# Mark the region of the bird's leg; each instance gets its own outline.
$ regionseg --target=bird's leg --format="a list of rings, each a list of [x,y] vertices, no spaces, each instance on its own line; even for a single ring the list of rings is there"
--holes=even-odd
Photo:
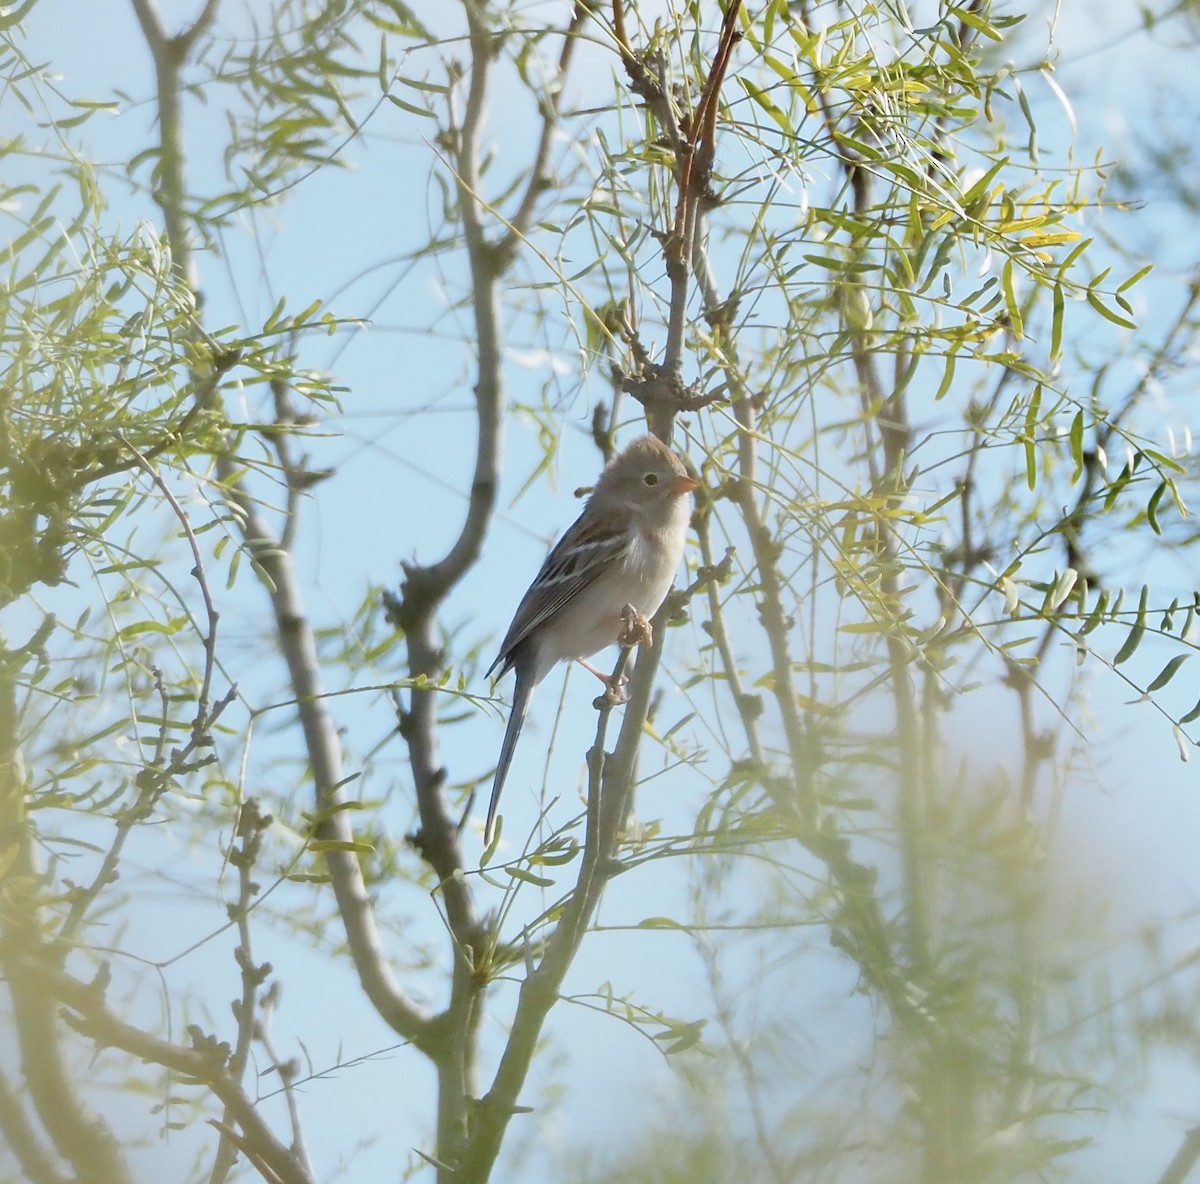
[[[604,683],[607,684],[611,681],[610,676],[582,658],[575,658],[577,663]]]
[[[621,616],[622,626],[616,640],[621,647],[628,648],[639,645],[648,646],[653,643],[653,631],[649,618],[630,604],[626,604],[623,608]],[[623,674],[616,679],[592,665],[584,659],[577,657],[576,662],[602,681],[606,687],[604,699],[610,703],[619,705],[627,701],[624,689],[629,680]]]
[[[600,680],[605,685],[605,692],[603,697],[607,702],[617,705],[623,704],[626,700],[624,688],[628,680],[624,675],[615,680],[608,674],[602,671],[582,658],[576,658],[576,662]]]

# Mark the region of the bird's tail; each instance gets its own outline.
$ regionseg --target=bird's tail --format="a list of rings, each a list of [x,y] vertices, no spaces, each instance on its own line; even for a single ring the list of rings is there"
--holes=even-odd
[[[512,706],[502,743],[494,777],[484,833],[484,851],[490,847],[495,836],[495,821],[500,797],[536,682],[518,666]]]

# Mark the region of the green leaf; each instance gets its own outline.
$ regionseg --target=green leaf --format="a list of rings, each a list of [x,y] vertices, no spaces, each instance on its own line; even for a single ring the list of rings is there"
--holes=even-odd
[[[564,865],[574,860],[582,851],[581,845],[576,842],[572,842],[559,849],[542,849],[530,855],[530,863],[534,865],[555,867]]]
[[[435,113],[427,109],[401,99],[394,94],[390,92],[385,96],[391,104],[411,114],[427,118],[436,118]]]
[[[1056,360],[1061,357],[1062,349],[1062,338],[1065,307],[1065,298],[1061,283],[1055,283],[1052,290],[1052,320],[1050,354],[1051,360]]]
[[[1078,572],[1074,569],[1068,567],[1056,581],[1047,594],[1046,600],[1043,608],[1043,613],[1053,613],[1068,599],[1078,580]]]
[[[1005,598],[1004,610],[1007,615],[1015,616],[1020,606],[1019,590],[1015,582],[1007,576],[1002,576],[1000,580],[1000,586]]]
[[[1192,743],[1183,731],[1178,725],[1173,725],[1173,734],[1177,744],[1180,758],[1184,763],[1188,762]]]
[[[1190,658],[1191,654],[1185,653],[1174,657],[1167,663],[1156,677],[1146,688],[1147,693],[1151,693],[1160,689],[1168,684],[1184,663]]]
[[[1019,340],[1024,337],[1023,324],[1015,284],[1013,259],[1009,257],[1006,261],[1002,273],[1002,289],[1004,297],[1006,311],[1010,322],[1010,329],[1015,339]]]
[[[1078,482],[1084,467],[1084,453],[1083,449],[1084,431],[1084,418],[1082,408],[1076,414],[1073,419],[1069,435],[1070,452],[1076,466],[1072,479],[1072,483]]]
[[[1116,480],[1110,484],[1103,503],[1103,510],[1108,511],[1116,501],[1120,493],[1132,478],[1132,472],[1130,466],[1126,464]]]
[[[1095,606],[1085,621],[1078,634],[1082,638],[1097,628],[1104,621],[1109,601],[1109,593],[1102,591]]]
[[[1154,264],[1146,264],[1122,283],[1116,290],[1117,295],[1123,293],[1138,282],[1153,270]]]
[[[151,620],[136,622],[122,628],[117,635],[122,640],[143,634],[150,633],[168,636],[176,633],[189,622],[189,617],[184,616],[161,622]]]
[[[1094,290],[1089,288],[1086,293],[1086,299],[1093,309],[1110,322],[1124,328],[1137,329],[1136,323],[1130,319],[1122,316],[1104,304]]]
[[[935,395],[935,401],[939,401],[948,393],[955,374],[956,356],[952,353],[946,354],[946,361],[945,368],[941,383]]]
[[[504,869],[511,878],[539,887],[547,888],[553,886],[555,881],[549,878],[537,876],[523,868],[515,866],[509,866]]]
[[[1120,649],[1114,659],[1114,666],[1121,664],[1133,655],[1141,642],[1145,632],[1145,619],[1149,590],[1148,585],[1143,585],[1135,622]]]
[[[1159,505],[1169,485],[1165,481],[1159,484],[1149,501],[1146,508],[1147,520],[1156,535],[1162,535],[1162,530],[1157,515]]]
[[[998,42],[1003,41],[1003,34],[981,14],[966,6],[951,6],[948,11],[965,25],[984,36]]]
[[[795,130],[785,112],[774,103],[766,93],[739,74],[736,79],[748,96],[774,121],[787,136],[791,137],[795,135]]]
[[[5,31],[23,21],[35,4],[37,0],[24,0],[24,3],[18,4],[11,7],[0,8],[0,31]]]
[[[673,1036],[678,1037],[663,1050],[665,1055],[675,1055],[694,1046],[700,1041],[705,1020],[701,1020],[675,1027],[669,1032],[656,1035],[655,1039],[665,1039]]]
[[[1152,448],[1147,447],[1140,450],[1136,457],[1144,457],[1152,461],[1157,465],[1179,474],[1185,474],[1188,470],[1176,460],[1159,451]]]

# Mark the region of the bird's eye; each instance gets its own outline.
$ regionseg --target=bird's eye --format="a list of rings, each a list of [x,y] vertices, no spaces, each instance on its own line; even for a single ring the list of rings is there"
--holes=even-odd
[[[652,487],[658,484],[659,478],[658,474],[653,472],[644,474],[643,483],[648,487]]]

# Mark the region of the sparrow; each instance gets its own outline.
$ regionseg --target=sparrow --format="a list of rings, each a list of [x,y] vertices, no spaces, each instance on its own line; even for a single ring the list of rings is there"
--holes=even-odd
[[[683,553],[691,511],[690,493],[698,486],[676,454],[658,438],[647,434],[631,443],[604,468],[581,513],[550,552],[519,605],[487,676],[499,667],[498,679],[515,670],[514,697],[495,772],[484,833],[485,850],[492,845],[500,796],[534,689],[559,661],[581,661],[616,642],[623,626],[623,611],[628,604],[649,619],[660,607],[670,588]],[[602,672],[587,668],[607,682]]]

